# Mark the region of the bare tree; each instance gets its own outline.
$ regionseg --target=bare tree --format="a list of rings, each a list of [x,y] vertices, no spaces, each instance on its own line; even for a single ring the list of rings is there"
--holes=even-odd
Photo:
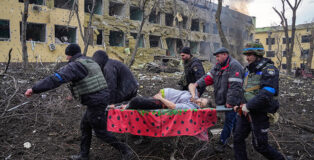
[[[282,60],[284,55],[283,56],[282,46],[280,44],[281,35],[280,32],[278,32],[274,34],[276,47],[277,47],[275,53],[275,54],[277,61],[276,63],[278,64],[278,69],[280,73],[281,66],[282,64]]]
[[[133,65],[137,51],[138,48],[140,43],[141,33],[144,25],[147,19],[151,13],[151,11],[155,9],[160,0],[151,0],[153,1],[147,0],[142,0],[140,1],[139,2],[139,7],[143,12],[143,16],[137,35],[136,39],[136,43],[133,53],[132,51],[132,56],[128,65],[129,68]],[[151,6],[153,7],[149,8],[150,4],[152,4]]]
[[[28,15],[29,1],[30,0],[24,0],[24,11],[20,14],[22,14],[22,18],[21,31],[21,41],[23,57],[23,67],[26,69],[28,66],[28,55],[26,41],[27,24]]]
[[[287,68],[287,72],[288,74],[292,74],[291,67],[292,69],[292,58],[294,46],[295,37],[295,33],[296,27],[295,28],[296,18],[296,12],[302,0],[294,0],[294,5],[293,7],[290,1],[291,0],[281,0],[282,4],[282,10],[280,13],[274,6],[273,8],[276,13],[277,13],[281,20],[281,24],[284,29],[286,41],[286,50]],[[289,40],[289,27],[285,13],[285,4],[286,2],[292,11],[292,17],[291,34],[291,43]]]
[[[218,7],[215,15],[215,19],[218,31],[222,44],[222,46],[226,48],[230,51],[231,49],[230,44],[229,44],[227,39],[223,31],[222,26],[221,19],[222,5],[222,0],[218,0]],[[235,51],[230,53],[232,56],[240,62],[243,63],[242,60],[242,58],[238,55],[236,49]],[[238,48],[241,48],[243,44],[242,38],[240,38],[238,42],[237,40],[238,45],[237,43]],[[238,32],[237,35],[237,37],[242,37],[242,33]]]
[[[215,15],[215,19],[217,26],[217,27],[219,34],[222,44],[222,46],[226,47],[229,51],[230,50],[230,46],[227,40],[223,31],[221,22],[220,18],[222,9],[222,0],[218,0],[218,7]]]
[[[95,12],[95,0],[93,0],[91,6],[89,4],[88,9],[88,13],[89,11],[90,15],[86,31],[85,30],[83,34],[83,30],[82,25],[79,15],[79,11],[78,0],[74,0],[73,4],[72,9],[69,16],[68,27],[70,23],[73,16],[73,15],[75,12],[77,19],[78,23],[81,37],[83,40],[84,44],[84,48],[83,55],[87,56],[86,55],[88,50],[88,47],[90,43],[90,37],[92,33],[90,32],[93,31],[92,24],[93,16]],[[73,10],[74,12],[73,14]]]

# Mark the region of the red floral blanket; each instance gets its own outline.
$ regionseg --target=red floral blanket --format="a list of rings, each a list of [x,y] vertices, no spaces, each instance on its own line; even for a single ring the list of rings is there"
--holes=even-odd
[[[108,131],[119,133],[130,133],[136,135],[148,136],[155,137],[180,136],[184,135],[193,136],[198,135],[203,132],[207,130],[207,128],[214,126],[217,120],[216,109],[197,109],[175,110],[171,110],[165,109],[152,111],[138,110],[131,110],[109,109],[108,114],[107,127]]]

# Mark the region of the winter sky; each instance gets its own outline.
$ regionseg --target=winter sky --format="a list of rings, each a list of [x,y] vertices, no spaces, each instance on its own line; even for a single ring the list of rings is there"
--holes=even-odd
[[[282,7],[281,0],[254,0],[248,3],[248,14],[251,16],[255,16],[256,18],[256,27],[265,27],[273,25],[279,25],[281,21],[279,17],[272,7],[275,7],[278,11],[282,11]],[[302,1],[297,11],[297,15],[296,24],[300,24],[314,22],[314,0],[302,0]],[[286,5],[286,9],[287,17],[289,25],[291,24],[292,12],[287,3]],[[290,0],[293,6],[294,4],[294,0]]]

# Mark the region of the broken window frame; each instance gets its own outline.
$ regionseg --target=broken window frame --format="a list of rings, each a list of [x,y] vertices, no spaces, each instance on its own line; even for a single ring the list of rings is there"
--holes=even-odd
[[[29,0],[29,4],[40,5],[45,5],[46,4],[46,0],[33,0]],[[20,4],[21,3],[24,3],[24,0],[18,0]],[[39,2],[38,1],[42,1],[42,3],[37,3]],[[34,2],[36,1],[37,1],[38,2]]]
[[[6,25],[4,27],[4,31],[0,30],[0,37],[0,41],[10,41],[11,36],[10,29],[10,20],[0,19],[0,24],[1,22],[1,21],[5,23],[7,22],[8,23],[3,25]],[[7,34],[9,35],[5,35],[5,33],[2,38],[1,36],[3,36],[1,34],[3,33],[9,32]],[[1,30],[1,26],[0,28]],[[6,36],[8,37],[5,37]]]
[[[287,53],[285,49],[283,52],[282,50],[282,57],[286,57],[287,55]]]
[[[124,47],[125,45],[125,33],[122,31],[110,30],[109,37],[109,45],[115,47]],[[112,40],[112,36],[116,38],[118,38],[116,37],[120,38],[120,42],[119,43],[115,42]],[[118,33],[116,34],[120,33],[121,34],[122,32],[122,37],[119,35],[114,35],[114,34]]]
[[[275,52],[273,51],[266,51],[266,57],[275,57]]]
[[[160,14],[161,16],[160,12],[156,13],[156,11],[152,11],[149,16],[149,20],[148,18],[149,23],[158,24],[160,24]],[[155,17],[152,17],[153,16]]]
[[[131,5],[130,8],[130,20],[138,21],[142,21],[143,20],[144,12],[144,11],[139,8],[140,7],[134,6]],[[140,17],[137,16],[133,13],[136,12],[138,14],[140,14]],[[138,18],[135,18],[136,17]]]
[[[200,30],[200,20],[198,19],[192,19],[191,22],[191,31],[194,31],[199,32]]]
[[[149,35],[149,38],[150,48],[162,48],[161,37],[162,36],[153,35]],[[153,42],[152,39],[153,38],[155,38],[153,39],[158,38],[158,45],[151,45],[155,43],[151,43]]]
[[[145,48],[145,45],[144,34],[141,34],[140,40],[138,48]],[[137,33],[133,32],[129,34],[136,40],[137,36]]]
[[[98,29],[96,30],[100,33],[97,35],[96,42],[95,41],[96,45],[103,45],[104,43],[104,30],[100,29]],[[99,43],[100,42],[102,43]]]
[[[220,48],[220,45],[222,44],[215,42],[214,41],[213,46],[215,51]]]
[[[302,35],[301,38],[301,43],[309,43],[310,41],[311,35]]]
[[[94,14],[101,15],[103,14],[103,0],[95,0],[94,10]],[[93,0],[84,0],[84,12],[86,13],[90,13],[90,12],[92,9],[92,4]],[[90,4],[86,4],[87,1],[92,1],[90,2],[88,3]]]
[[[191,54],[198,54],[199,52],[199,42],[197,41],[190,41],[190,48]]]
[[[202,41],[204,42],[200,42],[200,47],[199,51],[200,55],[204,56],[208,56],[210,52],[210,42]]]
[[[283,69],[287,69],[287,64],[281,64],[281,68]]]
[[[66,3],[63,3],[61,2],[64,2],[65,0],[54,0],[54,7],[57,8],[71,10],[74,2],[74,0],[67,0],[66,1]],[[62,3],[62,4],[63,5],[58,6],[60,5],[57,5],[56,1],[63,1],[58,3],[61,3]],[[78,2],[79,4],[79,1]]]
[[[284,36],[282,39],[282,43],[285,44],[286,44],[286,38]],[[291,37],[289,37],[289,43],[293,42],[292,41]]]
[[[73,43],[77,43],[77,37],[78,39],[77,34],[77,27],[69,27],[62,25],[54,25],[55,33],[55,42],[56,44],[66,44]],[[70,30],[70,28],[72,33],[74,28],[75,36],[74,41],[72,41],[74,40],[70,41],[70,38],[68,42],[62,42],[63,41],[62,38],[63,36],[60,37],[60,38],[56,36],[57,34],[56,35],[57,31],[56,32],[57,28],[57,27],[61,27],[63,28],[62,30]],[[58,38],[61,42],[61,43],[60,42],[56,42],[56,38]],[[59,34],[61,31],[58,31],[58,35]],[[59,29],[61,30],[61,28]]]
[[[210,29],[209,25],[211,24],[207,23],[204,23],[203,26],[203,32],[205,33],[209,33],[210,31],[210,30],[209,27]]]
[[[113,2],[115,1],[110,1],[109,4],[109,16],[123,16],[124,14],[124,9],[125,5],[123,3]],[[112,5],[117,6],[117,7],[112,8],[111,9]],[[118,13],[120,14],[115,14]]]
[[[165,26],[169,26],[172,27],[173,25],[174,15],[171,13],[165,13]]]
[[[275,38],[266,38],[266,45],[274,45],[275,43]],[[272,42],[269,42],[270,41]]]
[[[184,47],[181,39],[177,39],[176,44],[176,49],[178,54],[180,54],[182,48]]]
[[[300,55],[300,59],[307,59],[308,55],[309,57],[309,51],[311,50],[307,49],[303,49],[302,51],[301,49]]]
[[[176,38],[166,38],[166,42],[168,50],[170,54],[170,56],[175,56],[176,54],[176,48],[177,50],[176,46],[177,40]]]
[[[47,25],[43,23],[39,23],[27,22],[26,35],[26,41],[28,42],[32,41],[38,43],[46,43],[47,41],[47,31],[46,27]],[[43,32],[42,34],[38,28],[37,29],[33,29],[29,28],[32,27],[29,25],[35,25],[37,26],[42,25],[43,27],[44,34]],[[39,40],[37,40],[36,36],[35,39],[32,35],[31,37],[29,32],[31,32],[31,31],[37,35],[39,32]],[[20,37],[22,37],[22,22],[20,22]],[[31,38],[33,40],[28,40]],[[43,34],[45,35],[40,35]],[[41,38],[44,37],[43,39]]]
[[[176,21],[176,25],[179,29],[180,26],[182,26],[182,29],[186,29],[187,27],[187,17],[186,16],[182,16],[182,19],[184,19],[180,22]]]
[[[89,43],[89,45],[103,45],[104,43],[104,37],[103,30],[101,29],[94,28],[90,28]],[[88,31],[86,27],[84,29],[84,33],[88,33],[86,32]],[[99,34],[97,36],[96,31],[96,29]],[[94,35],[96,35],[96,38],[94,38]]]

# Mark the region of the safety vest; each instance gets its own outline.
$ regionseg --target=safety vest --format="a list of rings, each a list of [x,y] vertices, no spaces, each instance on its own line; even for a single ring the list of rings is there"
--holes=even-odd
[[[81,63],[87,70],[88,71],[88,75],[86,77],[79,81],[74,83],[72,83],[72,92],[73,94],[76,99],[79,99],[81,95],[92,93],[102,90],[106,88],[107,88],[107,84],[102,72],[101,69],[97,63],[90,59],[79,59],[75,61],[77,61]]]
[[[244,91],[244,96],[247,101],[249,101],[255,96],[258,94],[260,87],[260,82],[262,74],[262,71],[261,71],[250,73],[246,67],[245,74],[243,88],[245,92]],[[272,65],[273,64],[267,64],[267,65],[263,67],[264,69],[264,67]]]

